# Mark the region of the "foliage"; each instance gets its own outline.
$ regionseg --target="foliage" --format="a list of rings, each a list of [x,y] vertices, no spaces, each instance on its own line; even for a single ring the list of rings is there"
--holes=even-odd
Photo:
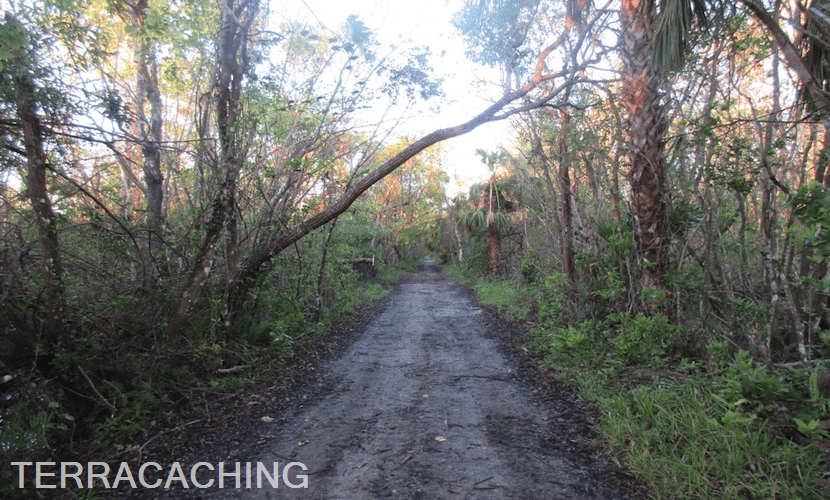
[[[826,418],[830,398],[822,396],[818,380],[824,368],[776,368],[763,365],[743,350],[734,350],[726,340],[713,340],[689,357],[679,357],[678,341],[688,334],[665,316],[608,312],[599,319],[572,322],[562,302],[568,299],[561,291],[564,281],[554,275],[537,284],[520,284],[503,281],[495,284],[454,267],[444,272],[475,289],[481,303],[498,304],[501,313],[514,320],[527,320],[527,316],[516,316],[517,303],[538,310],[536,327],[526,335],[527,346],[543,357],[543,364],[555,369],[556,376],[570,383],[585,402],[595,409],[596,426],[613,454],[610,459],[642,476],[654,497],[731,497],[738,496],[820,498],[827,485],[822,475],[825,465],[828,437],[821,424]],[[611,290],[597,295],[614,297],[617,293]]]
[[[441,82],[432,76],[432,55],[427,47],[382,48],[371,27],[353,15],[335,30],[265,15],[257,1],[161,3],[71,2],[15,2],[0,29],[0,196],[0,258],[0,377],[10,373],[13,382],[0,385],[0,450],[5,458],[56,459],[90,451],[109,457],[131,453],[157,429],[174,424],[178,411],[260,379],[278,375],[297,355],[312,347],[332,324],[386,294],[397,278],[428,250],[428,222],[446,181],[439,148],[413,157],[335,221],[268,253],[259,266],[249,264],[255,252],[305,228],[305,222],[332,206],[358,180],[389,161],[414,141],[404,138],[382,141],[389,130],[362,133],[358,110],[377,105],[402,106],[441,96]],[[35,327],[49,307],[43,291],[50,285],[49,260],[44,258],[43,218],[29,200],[30,145],[17,115],[22,101],[31,102],[42,127],[30,134],[41,139],[45,161],[38,174],[54,207],[58,246],[65,272],[58,276],[66,303],[60,315],[66,327],[53,342]],[[34,83],[23,86],[15,75],[24,75]],[[363,259],[373,263],[361,267],[353,262]]]
[[[830,131],[821,111],[827,108],[826,6],[803,2],[770,15],[763,2],[650,1],[620,3],[620,9],[596,9],[596,2],[470,0],[454,18],[472,60],[499,68],[510,107],[494,108],[466,126],[437,131],[444,139],[483,122],[509,119],[517,131],[512,141],[476,151],[490,175],[450,201],[441,148],[413,151],[428,141],[390,134],[391,113],[444,95],[429,46],[387,49],[363,20],[351,15],[334,30],[265,12],[264,1],[139,2],[15,1],[0,28],[0,376],[13,376],[2,386],[0,448],[7,460],[65,457],[77,452],[127,453],[156,426],[172,425],[177,410],[280,372],[333,323],[383,295],[396,278],[427,252],[459,265],[445,271],[475,289],[481,302],[530,328],[527,343],[598,410],[598,425],[621,460],[648,480],[657,497],[701,496],[813,498],[824,488],[827,455],[830,258]],[[637,129],[655,139],[648,168],[625,170],[643,159]],[[58,310],[63,329],[53,338],[38,327],[47,312]],[[47,248],[53,240],[64,270],[51,273]],[[666,178],[644,187],[640,181],[665,164]],[[617,51],[606,42],[609,32],[621,34]],[[661,213],[641,209],[646,194]],[[46,218],[38,208],[48,200],[55,214]],[[539,70],[528,91],[515,89]],[[38,186],[48,190],[40,201],[31,195]],[[652,79],[640,86],[630,83],[643,74]],[[36,115],[23,126],[26,106]],[[609,67],[628,71],[608,77]]]
[[[788,200],[793,209],[792,215],[800,220],[805,225],[801,227],[795,227],[791,229],[795,239],[794,243],[809,249],[811,253],[811,258],[820,261],[830,256],[830,195],[820,183],[813,181],[801,187],[796,193],[792,194]]]
[[[720,408],[713,404],[709,396],[712,386],[706,379],[692,379],[679,384],[670,381],[657,385],[644,385],[619,394],[610,393],[590,397],[601,413],[600,430],[606,437],[619,458],[615,459],[641,474],[650,486],[655,497],[733,497],[747,495],[754,497],[820,498],[825,487],[821,474],[822,460],[820,450],[815,444],[803,445],[780,439],[768,425],[753,419],[725,417],[715,418]]]
[[[526,301],[522,299],[522,294],[519,286],[511,281],[495,282],[482,281],[476,284],[474,288],[481,303],[495,306],[501,314],[509,318],[516,320],[524,319],[529,313],[530,304]]]

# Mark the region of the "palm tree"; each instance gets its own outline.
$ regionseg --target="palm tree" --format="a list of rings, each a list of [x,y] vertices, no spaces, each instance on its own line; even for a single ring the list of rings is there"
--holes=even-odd
[[[436,238],[440,241],[441,235],[451,233],[451,241],[447,246],[451,248],[455,246],[457,249],[456,257],[458,264],[463,266],[466,262],[464,252],[463,241],[459,229],[461,216],[459,214],[463,213],[467,206],[467,201],[463,194],[459,194],[450,200],[445,194],[444,201],[444,206],[447,214],[442,218],[436,228]]]
[[[624,106],[628,115],[629,137],[630,182],[635,219],[637,248],[642,270],[641,285],[661,289],[665,288],[665,272],[668,267],[668,240],[666,230],[670,207],[667,179],[664,140],[667,122],[659,91],[665,72],[681,68],[689,48],[689,32],[696,20],[705,25],[707,0],[620,0],[620,20],[622,27],[620,46],[624,66],[622,78]],[[806,10],[807,22],[805,29],[812,34],[806,38],[805,53],[801,54],[774,18],[758,0],[739,0],[761,24],[768,28],[773,38],[780,47],[789,67],[797,76],[815,107],[822,110],[830,108],[830,94],[825,86],[828,65],[826,51],[828,34],[826,19],[828,8],[823,5],[812,5]]]
[[[475,205],[475,211],[464,216],[459,220],[459,225],[470,229],[487,227],[489,242],[489,268],[491,275],[497,275],[500,267],[501,241],[501,235],[510,225],[509,220],[505,214],[516,209],[518,204],[510,199],[507,195],[515,181],[513,177],[499,178],[497,174],[500,165],[510,157],[504,152],[487,152],[482,149],[477,149],[476,153],[487,167],[490,172],[490,177],[486,182],[474,185],[470,189],[470,199]]]
[[[622,27],[620,46],[624,66],[622,76],[622,103],[628,114],[630,171],[629,178],[635,221],[636,247],[642,270],[641,285],[660,290],[665,290],[665,273],[668,269],[668,240],[666,232],[670,209],[664,135],[667,129],[667,119],[660,92],[665,70],[675,69],[681,65],[688,46],[687,34],[695,18],[703,19],[703,0],[661,0],[658,5],[657,0],[620,0],[620,19]]]

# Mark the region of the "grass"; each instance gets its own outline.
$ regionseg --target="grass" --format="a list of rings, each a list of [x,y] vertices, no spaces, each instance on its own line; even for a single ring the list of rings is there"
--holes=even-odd
[[[697,335],[677,327],[660,315],[649,317],[618,312],[576,324],[568,323],[551,296],[553,281],[536,286],[474,277],[455,268],[446,268],[446,275],[474,289],[480,303],[495,305],[508,320],[526,319],[535,306],[537,326],[526,337],[527,344],[558,377],[571,385],[580,399],[593,408],[600,444],[610,451],[611,460],[642,478],[648,485],[650,498],[691,498],[724,499],[741,498],[810,499],[827,498],[830,490],[830,439],[826,432],[810,428],[830,414],[830,399],[817,394],[813,381],[818,368],[778,368],[759,364],[743,351],[729,351],[725,342],[711,342],[698,357],[683,357],[672,350],[672,342]]]
[[[532,301],[526,300],[518,284],[508,281],[496,282],[488,281],[484,281],[473,285],[480,303],[496,306],[500,314],[511,320],[518,320],[525,319],[530,312]]]
[[[652,487],[654,498],[822,498],[828,486],[823,477],[823,466],[819,447],[800,445],[776,435],[765,420],[757,419],[727,423],[717,417],[719,410],[711,395],[714,388],[711,381],[694,379],[680,383],[662,381],[641,385],[623,393],[612,393],[605,387],[593,390],[588,399],[599,410],[598,429],[614,453],[614,460],[639,474]]]
[[[460,284],[473,288],[476,293],[478,302],[482,304],[495,306],[501,315],[511,320],[523,320],[529,316],[534,302],[527,299],[527,294],[519,284],[508,280],[502,281],[495,281],[477,278],[455,266],[443,266],[442,271],[444,275]]]

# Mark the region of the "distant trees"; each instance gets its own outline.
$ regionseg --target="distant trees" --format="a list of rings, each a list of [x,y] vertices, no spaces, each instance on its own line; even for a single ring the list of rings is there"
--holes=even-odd
[[[501,233],[510,227],[509,219],[506,214],[517,208],[517,203],[507,195],[514,180],[507,178],[497,172],[508,157],[503,151],[489,152],[482,149],[477,149],[476,153],[487,167],[490,173],[490,177],[486,182],[473,185],[470,190],[469,198],[474,210],[461,218],[458,224],[468,229],[475,229],[486,228],[488,236],[489,273],[494,276],[499,274],[501,257]]]

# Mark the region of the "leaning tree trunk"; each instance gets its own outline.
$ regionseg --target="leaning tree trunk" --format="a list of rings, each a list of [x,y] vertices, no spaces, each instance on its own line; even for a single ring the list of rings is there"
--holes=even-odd
[[[622,0],[620,13],[623,30],[621,42],[624,67],[622,76],[623,94],[622,102],[628,114],[630,174],[629,178],[635,222],[635,234],[637,253],[641,269],[641,287],[649,287],[658,291],[666,289],[665,274],[668,269],[668,242],[666,230],[670,204],[667,182],[664,135],[667,128],[667,122],[664,108],[661,104],[659,88],[661,76],[657,67],[652,61],[652,50],[655,27],[655,11],[653,2],[638,0]]]

